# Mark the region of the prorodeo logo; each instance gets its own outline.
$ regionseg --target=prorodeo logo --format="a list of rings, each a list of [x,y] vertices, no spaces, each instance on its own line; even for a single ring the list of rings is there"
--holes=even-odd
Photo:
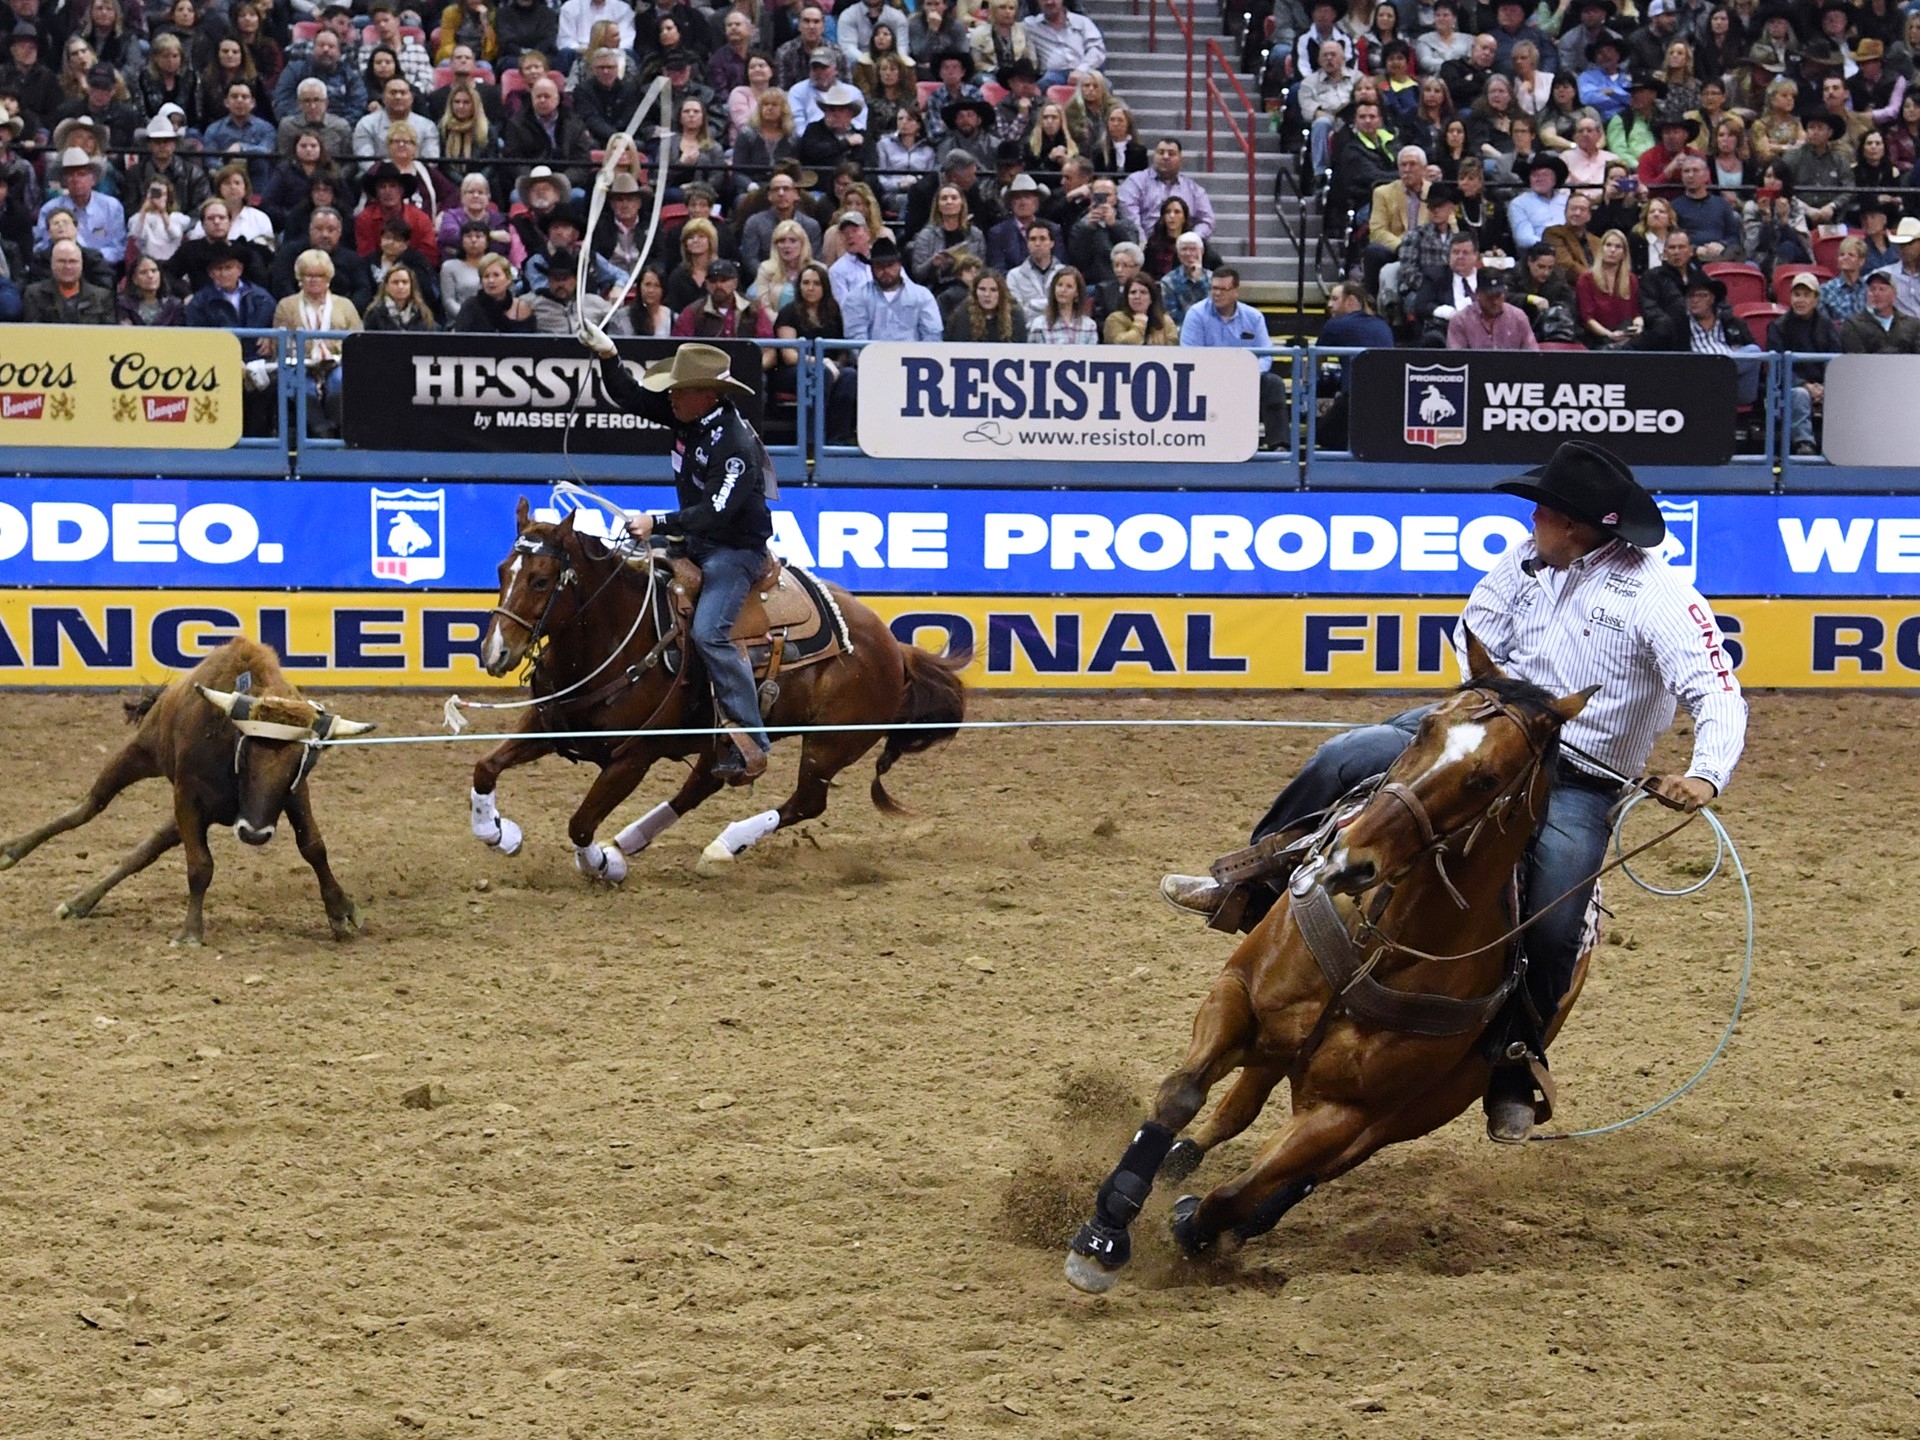
[[[1469,387],[1467,366],[1450,367],[1438,366],[1417,367],[1410,364],[1405,371],[1403,435],[1406,443],[1435,449],[1464,444],[1468,436]]]

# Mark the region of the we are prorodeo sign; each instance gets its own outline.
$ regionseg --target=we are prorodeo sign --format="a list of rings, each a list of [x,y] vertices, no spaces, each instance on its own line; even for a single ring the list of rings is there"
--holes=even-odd
[[[1758,367],[1760,359],[1684,354],[1577,354],[1569,352],[1387,350],[1366,351],[1353,359],[1352,450],[1361,460],[1408,463],[1509,463],[1522,467],[1543,463],[1564,440],[1584,439],[1605,445],[1631,465],[1720,465],[1733,453],[1742,363]]]
[[[1260,369],[1268,362],[1246,350],[1100,346],[1067,348],[957,344],[917,345],[883,343],[865,347],[859,358],[859,446],[877,458],[957,457],[995,462],[1026,461],[1235,463],[1248,460],[1258,448]]]

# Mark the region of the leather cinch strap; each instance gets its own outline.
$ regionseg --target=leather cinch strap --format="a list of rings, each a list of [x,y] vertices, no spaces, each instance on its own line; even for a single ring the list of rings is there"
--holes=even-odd
[[[1340,1004],[1355,1020],[1384,1029],[1436,1038],[1458,1036],[1483,1029],[1503,1007],[1520,979],[1518,969],[1510,969],[1499,987],[1485,996],[1463,999],[1430,993],[1399,991],[1388,988],[1363,971],[1360,957],[1345,923],[1325,886],[1309,885],[1290,891],[1292,918]]]

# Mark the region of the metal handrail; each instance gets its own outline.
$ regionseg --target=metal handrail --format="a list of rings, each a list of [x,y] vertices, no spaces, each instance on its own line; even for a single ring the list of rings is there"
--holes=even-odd
[[[1219,111],[1229,131],[1237,142],[1246,162],[1248,197],[1248,255],[1258,256],[1257,203],[1258,182],[1255,107],[1217,42],[1209,37],[1205,47],[1206,61],[1207,128],[1206,157],[1208,171],[1214,168],[1214,111]],[[1244,106],[1246,113],[1246,127],[1243,131],[1226,103],[1225,95],[1214,78],[1215,61],[1225,73]]]

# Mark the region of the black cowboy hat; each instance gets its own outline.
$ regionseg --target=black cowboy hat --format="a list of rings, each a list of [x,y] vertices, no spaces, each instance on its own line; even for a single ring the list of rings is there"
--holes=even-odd
[[[1568,516],[1596,526],[1643,550],[1657,546],[1665,538],[1666,527],[1657,502],[1635,479],[1630,469],[1607,449],[1583,440],[1564,441],[1545,465],[1494,485],[1495,490],[1535,501]]]
[[[1573,7],[1576,16],[1581,15],[1588,10],[1597,8],[1604,11],[1609,20],[1617,14],[1617,7],[1613,0],[1577,0]]]
[[[970,50],[964,48],[948,47],[938,51],[931,57],[930,62],[933,75],[938,78],[942,67],[947,60],[957,60],[963,66],[963,80],[971,79],[976,70]]]
[[[1597,53],[1602,46],[1610,46],[1615,49],[1616,55],[1624,57],[1628,51],[1627,40],[1615,30],[1603,29],[1585,48],[1586,57],[1590,64],[1597,60]]]
[[[1628,87],[1629,93],[1647,90],[1651,90],[1659,100],[1667,95],[1667,86],[1664,80],[1648,72],[1637,72],[1630,77]]]
[[[1813,36],[1801,45],[1793,57],[1803,65],[1808,64],[1839,69],[1844,66],[1844,58],[1839,48],[1822,34]]]
[[[1011,89],[1012,80],[1025,79],[1037,84],[1041,78],[1041,73],[1029,57],[1020,56],[996,70],[995,75],[996,81],[1004,88]]]
[[[1725,283],[1713,276],[1700,272],[1689,277],[1685,286],[1685,293],[1691,293],[1697,290],[1704,290],[1713,294],[1716,305],[1725,303],[1728,293]]]
[[[1776,53],[1766,44],[1757,42],[1747,51],[1746,65],[1752,68],[1759,68],[1777,76],[1785,73],[1786,65],[1775,57]]]
[[[1799,118],[1803,127],[1816,123],[1825,124],[1829,129],[1830,137],[1839,135],[1845,128],[1845,122],[1842,117],[1836,116],[1822,107],[1807,108],[1799,113]]]
[[[1664,107],[1654,116],[1653,125],[1656,133],[1670,127],[1683,127],[1689,131],[1689,141],[1698,139],[1702,132],[1701,122],[1690,114],[1677,108]]]
[[[1535,154],[1525,167],[1524,176],[1529,182],[1532,175],[1541,170],[1548,170],[1554,174],[1557,188],[1565,186],[1569,178],[1569,173],[1565,162],[1551,152],[1542,151]]]
[[[1022,143],[1016,140],[1003,140],[996,144],[996,166],[1016,164],[1024,164],[1027,152]]]
[[[382,161],[371,169],[361,180],[363,192],[370,198],[376,195],[378,186],[383,183],[396,183],[406,192],[418,195],[419,179],[417,175],[399,170],[392,161]]]
[[[956,127],[958,114],[970,109],[980,118],[983,128],[991,126],[994,120],[993,108],[983,99],[971,97],[963,97],[944,106],[941,111],[942,120],[950,128]]]
[[[1463,196],[1459,186],[1453,182],[1441,180],[1432,182],[1425,193],[1424,202],[1429,210],[1441,204],[1460,204]]]

